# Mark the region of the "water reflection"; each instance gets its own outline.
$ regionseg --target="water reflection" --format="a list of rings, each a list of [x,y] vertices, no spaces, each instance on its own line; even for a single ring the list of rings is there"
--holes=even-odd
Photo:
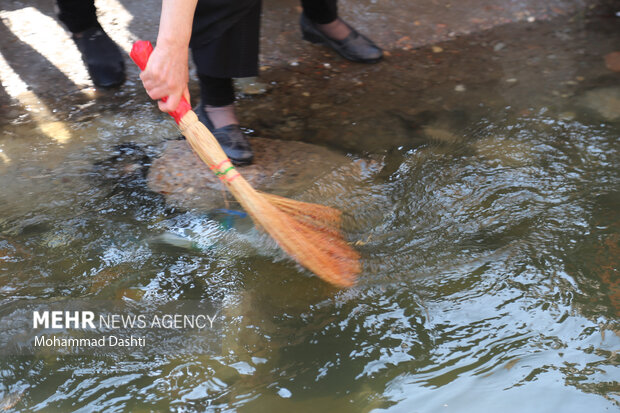
[[[616,407],[618,367],[618,205],[618,125],[595,111],[581,111],[580,95],[568,100],[533,88],[503,90],[504,83],[489,82],[467,87],[473,103],[468,104],[441,83],[431,91],[448,107],[428,112],[404,109],[376,122],[383,128],[399,119],[399,124],[378,138],[375,130],[342,125],[332,133],[362,129],[352,161],[320,179],[299,198],[338,206],[345,211],[351,240],[363,254],[364,270],[358,286],[346,291],[337,290],[298,268],[243,218],[230,221],[217,213],[169,207],[164,198],[145,189],[142,179],[123,179],[91,166],[121,141],[133,141],[153,152],[146,146],[177,134],[144,102],[131,112],[140,122],[118,117],[108,108],[96,117],[90,108],[74,111],[80,142],[58,152],[29,125],[12,125],[10,132],[24,137],[22,142],[5,138],[0,143],[11,164],[2,163],[0,212],[0,307],[4,315],[17,299],[58,298],[116,299],[144,304],[192,300],[215,300],[222,305],[217,333],[222,346],[216,354],[203,352],[203,342],[187,340],[187,355],[142,355],[111,353],[105,357],[13,356],[1,359],[2,406],[39,411],[229,410],[252,411],[480,411],[480,406],[507,411],[595,411]],[[515,99],[514,107],[507,107],[500,97]],[[595,88],[607,88],[606,77]],[[486,97],[483,107],[474,98]]]

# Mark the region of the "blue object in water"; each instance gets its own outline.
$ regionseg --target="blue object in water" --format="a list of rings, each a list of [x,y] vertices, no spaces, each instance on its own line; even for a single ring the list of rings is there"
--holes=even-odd
[[[235,223],[235,219],[239,218],[243,218],[247,217],[247,213],[241,211],[223,208],[218,208],[220,209],[215,209],[211,211],[213,213],[225,215],[217,220],[221,225],[222,229],[227,230],[232,229]]]
[[[240,218],[244,218],[247,217],[247,213],[242,211],[235,210],[223,208],[218,208],[220,209],[215,209],[211,212],[221,213],[233,216],[236,216]]]

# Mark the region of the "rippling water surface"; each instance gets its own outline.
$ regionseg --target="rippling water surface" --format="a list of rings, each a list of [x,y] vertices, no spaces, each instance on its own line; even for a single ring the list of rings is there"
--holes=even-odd
[[[364,269],[356,288],[335,290],[290,262],[243,218],[227,221],[206,212],[174,209],[142,185],[107,179],[91,165],[109,155],[119,139],[145,145],[174,136],[175,130],[147,103],[130,112],[140,125],[110,109],[75,124],[71,132],[80,139],[61,151],[26,122],[7,125],[0,148],[7,157],[0,165],[0,312],[3,318],[13,313],[15,300],[124,300],[137,307],[187,300],[210,302],[217,306],[217,320],[206,341],[188,339],[183,352],[114,352],[93,356],[45,354],[2,357],[0,369],[4,405],[25,411],[318,411],[471,412],[490,411],[614,411],[618,407],[620,285],[617,271],[620,257],[619,124],[586,112],[567,113],[579,96],[549,100],[530,89],[527,110],[497,105],[462,105],[467,119],[457,131],[449,120],[456,112],[448,110],[417,145],[400,146],[384,143],[393,150],[353,154],[362,173],[331,172],[301,196],[305,200],[339,206],[349,215],[348,230],[363,258]],[[478,95],[492,98],[503,91],[482,85]]]

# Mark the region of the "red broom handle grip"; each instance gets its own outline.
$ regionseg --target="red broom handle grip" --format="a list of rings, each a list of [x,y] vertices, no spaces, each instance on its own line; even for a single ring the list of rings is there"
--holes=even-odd
[[[150,56],[153,51],[153,45],[148,41],[136,41],[133,45],[130,55],[132,59],[138,66],[141,70],[145,69]],[[178,125],[184,116],[188,111],[192,110],[191,106],[184,97],[181,97],[179,104],[175,110],[171,112],[168,112],[175,120]],[[160,99],[166,103],[167,97]]]

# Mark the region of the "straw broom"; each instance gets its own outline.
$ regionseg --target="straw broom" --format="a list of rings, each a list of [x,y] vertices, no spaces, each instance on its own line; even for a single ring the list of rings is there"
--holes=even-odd
[[[297,201],[286,198],[257,191],[236,170],[210,131],[200,122],[187,101],[183,98],[177,109],[171,113],[192,148],[214,172],[251,217],[256,225],[268,233],[284,251],[296,261],[326,281],[340,287],[351,287],[360,271],[360,255],[345,241],[341,229],[341,211],[327,206]],[[138,41],[133,46],[130,56],[143,71],[153,48],[149,41]]]

